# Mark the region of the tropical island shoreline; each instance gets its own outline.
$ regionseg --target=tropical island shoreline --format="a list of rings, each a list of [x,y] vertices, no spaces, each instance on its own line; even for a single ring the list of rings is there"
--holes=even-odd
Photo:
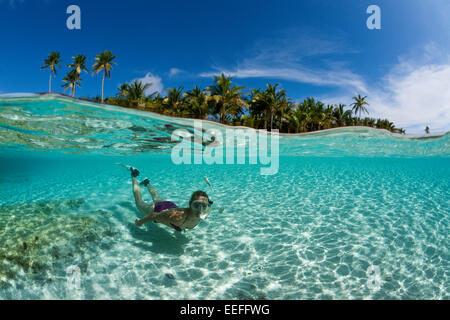
[[[105,79],[110,79],[116,57],[109,49],[95,55],[95,61],[91,68],[92,76],[102,73],[101,92],[101,97],[97,96],[93,98],[85,97],[83,99],[99,103],[104,103],[153,112],[165,115],[206,120],[211,120],[224,124],[269,130],[275,129],[282,133],[301,133],[348,126],[362,126],[388,130],[394,133],[406,134],[404,128],[398,128],[388,119],[361,117],[364,113],[369,114],[367,96],[358,95],[353,97],[354,102],[350,105],[351,109],[347,109],[345,104],[325,104],[311,97],[306,98],[300,103],[287,96],[286,90],[279,88],[279,84],[267,83],[266,89],[254,88],[234,85],[231,77],[223,73],[213,76],[213,84],[204,88],[195,85],[193,89],[183,92],[184,87],[180,86],[164,90],[166,95],[162,97],[161,92],[155,91],[148,95],[153,83],[145,83],[139,80],[121,84],[118,88],[115,96],[104,98],[104,91]],[[89,72],[86,55],[79,54],[72,57],[72,61],[68,66],[69,70],[64,78],[62,88],[71,92],[71,97],[75,97],[76,88],[81,86],[81,73]],[[56,77],[57,69],[62,62],[60,52],[52,51],[45,60],[41,70],[49,69],[49,93],[52,92],[52,75]],[[424,130],[429,133],[429,126]]]
[[[200,119],[161,114],[141,107],[131,107],[105,103],[102,104],[95,100],[83,97],[73,97],[69,95],[55,92],[50,93],[46,92],[32,93],[24,93],[6,93],[0,94],[0,99],[24,99],[36,97],[46,97],[60,99],[65,99],[76,102],[87,103],[91,106],[98,108],[99,107],[105,107],[110,110],[110,108],[120,108],[113,111],[125,112],[132,111],[138,111],[140,115],[145,115],[140,112],[147,114],[152,118],[161,116],[163,120],[177,121],[175,120],[187,121],[198,120],[216,126],[222,126],[227,128],[240,129],[266,130],[264,129],[258,129],[246,126],[239,125],[225,124],[209,119]],[[338,127],[307,132],[291,133],[276,132],[281,136],[287,137],[304,136],[318,135],[351,129],[352,131],[359,132],[367,132],[367,130],[374,130],[380,132],[384,132],[389,135],[396,138],[411,139],[434,139],[443,137],[450,134],[450,132],[438,132],[419,134],[404,133],[402,134],[393,132],[386,129],[354,125],[356,126],[348,126]],[[267,130],[267,134],[271,134],[271,130]]]
[[[69,70],[64,78],[62,88],[71,92],[70,96],[59,93],[52,93],[52,76],[56,78],[57,70],[62,62],[60,53],[56,51],[51,52],[45,60],[41,70],[48,69],[50,73],[48,94],[57,94],[64,97],[101,104],[105,104],[144,111],[171,117],[203,120],[239,128],[263,129],[269,132],[275,131],[281,134],[299,134],[317,132],[331,129],[355,127],[362,128],[384,129],[393,134],[406,135],[406,130],[402,128],[397,128],[394,123],[386,119],[366,117],[362,118],[362,114],[369,114],[367,96],[356,95],[352,97],[353,101],[348,109],[345,104],[325,104],[310,96],[299,102],[287,96],[286,90],[279,88],[279,84],[267,83],[266,89],[256,88],[250,88],[234,85],[231,77],[223,73],[213,76],[213,84],[204,88],[195,85],[193,89],[184,92],[184,86],[165,89],[166,96],[157,91],[147,94],[153,83],[145,83],[139,80],[121,84],[118,88],[116,96],[104,97],[104,91],[105,79],[110,79],[113,66],[118,64],[113,61],[116,57],[111,51],[106,50],[95,56],[95,62],[92,66],[92,76],[102,72],[101,96],[89,97],[75,97],[76,88],[81,86],[81,76],[83,72],[89,73],[87,65],[87,56],[79,54],[71,58],[73,63],[67,64]],[[430,128],[426,126],[425,131],[426,137],[430,137]],[[42,96],[47,93],[37,93]]]

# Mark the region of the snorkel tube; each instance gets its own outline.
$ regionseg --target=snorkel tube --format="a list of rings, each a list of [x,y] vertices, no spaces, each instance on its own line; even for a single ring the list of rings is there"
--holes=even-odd
[[[209,200],[209,204],[206,209],[204,214],[201,214],[200,217],[203,220],[207,219],[209,215],[211,212],[212,205],[214,204],[214,201]],[[205,182],[206,182],[213,192],[214,192],[214,189],[212,185],[207,177],[204,177]],[[224,209],[223,208],[219,208],[219,212],[222,213]]]

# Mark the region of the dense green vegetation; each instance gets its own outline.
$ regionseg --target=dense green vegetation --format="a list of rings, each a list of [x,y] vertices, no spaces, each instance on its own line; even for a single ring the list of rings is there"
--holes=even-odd
[[[110,78],[115,56],[109,50],[97,55],[92,67],[93,75],[103,71],[101,91],[101,96],[89,100],[126,107],[149,111],[171,116],[213,120],[223,124],[245,126],[260,129],[272,130],[276,129],[284,133],[299,133],[348,126],[365,126],[382,129],[386,129],[392,132],[405,133],[403,129],[397,128],[387,119],[378,119],[360,116],[364,113],[369,114],[367,98],[360,95],[353,97],[354,101],[349,108],[342,104],[327,105],[311,97],[297,103],[287,96],[287,92],[279,88],[278,84],[267,84],[266,89],[248,89],[244,87],[233,85],[232,78],[222,74],[218,76],[214,76],[212,85],[202,89],[196,85],[193,89],[186,91],[181,87],[166,89],[164,95],[158,92],[146,94],[152,84],[145,84],[137,80],[123,84],[117,88],[118,92],[115,96],[104,99],[103,90],[105,78]],[[80,71],[88,71],[85,56],[79,55],[73,58],[74,62],[68,65],[71,69],[63,80],[65,89],[70,88],[72,97],[75,95],[75,88],[81,85]],[[52,52],[42,68],[50,67],[50,82],[52,74],[56,74],[56,67],[61,62],[59,53]]]

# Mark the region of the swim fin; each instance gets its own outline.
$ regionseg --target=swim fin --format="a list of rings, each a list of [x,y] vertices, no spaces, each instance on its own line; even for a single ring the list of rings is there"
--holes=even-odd
[[[145,178],[144,180],[139,183],[139,185],[145,186],[146,187],[149,183],[150,185],[150,182],[148,178]]]
[[[140,173],[139,170],[133,167],[130,167],[131,175],[133,177],[138,177]]]

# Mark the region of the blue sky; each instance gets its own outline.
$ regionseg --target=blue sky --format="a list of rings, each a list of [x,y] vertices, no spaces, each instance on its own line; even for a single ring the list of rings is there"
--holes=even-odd
[[[211,75],[223,72],[233,76],[235,84],[250,87],[263,87],[268,83],[279,83],[296,101],[312,95],[328,103],[351,103],[351,97],[359,93],[368,96],[370,116],[386,117],[410,132],[421,132],[427,124],[434,131],[450,131],[450,0],[370,0],[317,0],[293,1],[233,0],[224,2],[210,1],[159,1],[139,0],[117,1],[97,0],[93,1],[73,0],[0,0],[0,31],[2,46],[0,54],[0,93],[23,92],[44,92],[48,90],[48,70],[39,70],[46,56],[53,50],[61,51],[63,65],[53,83],[53,91],[62,92],[61,81],[73,55],[82,54],[87,55],[89,67],[93,64],[95,55],[108,48],[117,56],[112,78],[105,83],[105,96],[114,95],[119,84],[137,79],[153,83],[153,90],[162,90],[179,85],[189,89],[196,84],[205,87],[211,83]],[[100,94],[101,75],[93,76],[89,73],[82,76],[82,88],[77,90],[77,96],[94,96]],[[81,30],[68,30],[66,26],[66,8],[74,3],[81,8]],[[366,25],[368,5],[377,4],[381,9],[381,30],[369,30]]]

